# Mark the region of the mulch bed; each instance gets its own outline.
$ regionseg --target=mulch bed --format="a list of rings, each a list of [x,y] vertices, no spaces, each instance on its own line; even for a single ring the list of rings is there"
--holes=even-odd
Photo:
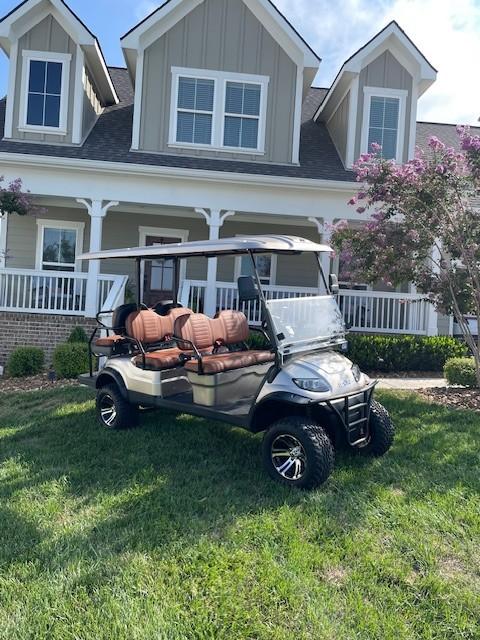
[[[430,401],[450,408],[463,409],[467,409],[480,412],[480,390],[476,389],[472,389],[452,387],[446,388],[439,388],[425,389],[418,391],[421,396]]]
[[[21,391],[34,391],[55,389],[79,385],[76,380],[61,380],[53,382],[48,380],[48,374],[43,374],[24,378],[10,378],[4,377],[0,378],[0,393],[13,393]]]

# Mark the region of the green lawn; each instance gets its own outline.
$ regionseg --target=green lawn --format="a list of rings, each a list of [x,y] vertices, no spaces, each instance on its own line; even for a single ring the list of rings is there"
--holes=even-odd
[[[272,483],[261,470],[258,436],[200,419],[157,413],[145,414],[143,428],[128,432],[106,433],[96,426],[90,392],[74,388],[68,390],[0,396],[0,639],[184,640],[195,639],[335,640],[480,639],[480,417],[471,412],[456,412],[423,403],[417,396],[383,395],[400,432],[394,449],[385,459],[371,461],[348,454],[338,455],[336,472],[324,488],[312,493],[295,492]]]

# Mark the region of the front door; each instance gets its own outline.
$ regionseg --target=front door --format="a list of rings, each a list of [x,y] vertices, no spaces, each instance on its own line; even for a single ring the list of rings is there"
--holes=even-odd
[[[169,259],[160,259],[156,260],[145,260],[144,285],[144,303],[152,307],[160,301],[173,299],[174,279],[174,261]],[[182,242],[180,238],[149,236],[146,237],[146,246],[155,246]]]

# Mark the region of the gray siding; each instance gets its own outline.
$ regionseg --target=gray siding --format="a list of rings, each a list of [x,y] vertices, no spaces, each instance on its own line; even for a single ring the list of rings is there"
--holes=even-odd
[[[28,140],[40,142],[72,143],[73,108],[75,85],[76,45],[74,42],[54,18],[51,14],[21,37],[19,41],[14,102],[13,137],[22,140]],[[18,130],[19,122],[20,100],[23,58],[22,51],[29,50],[62,53],[70,53],[72,57],[70,65],[70,75],[67,128],[68,134],[64,136],[49,134],[26,133]]]
[[[83,99],[82,137],[82,139],[88,134],[95,123],[102,109],[94,83],[91,75],[87,68],[84,68],[83,85],[84,90]]]
[[[296,66],[244,4],[238,0],[206,0],[145,51],[140,141],[140,148],[147,151],[172,152],[168,146],[172,77],[171,70],[173,66],[225,71],[270,76],[270,82],[268,94],[266,144],[264,156],[175,148],[175,155],[181,155],[229,158],[243,160],[259,160],[278,163],[291,163],[292,158],[296,81]]]
[[[350,97],[350,92],[348,92],[327,125],[328,130],[344,164],[345,164],[346,160],[347,141],[349,113]]]
[[[406,118],[404,148],[404,154],[403,161],[408,161],[408,152],[410,140],[410,123],[412,108],[412,97],[413,79],[409,72],[403,67],[389,51],[386,51],[362,70],[360,74],[359,85],[359,93],[355,149],[355,158],[358,158],[361,152],[361,139],[364,111],[364,87],[370,86],[377,87],[406,90],[408,94],[406,102]]]

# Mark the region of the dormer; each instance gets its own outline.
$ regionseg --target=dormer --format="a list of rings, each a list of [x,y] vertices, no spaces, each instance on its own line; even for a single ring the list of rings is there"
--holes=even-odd
[[[284,17],[269,0],[169,0],[121,39],[125,58],[135,89],[135,101],[132,146],[133,150],[192,156],[289,164],[298,164],[302,105],[319,67],[320,60]]]
[[[436,79],[437,72],[395,21],[391,23],[344,63],[325,99],[313,119],[325,123],[345,166],[349,169],[360,155],[371,150],[371,144],[376,143],[382,146],[384,156],[399,163],[405,162],[414,156],[416,141],[417,101]]]
[[[83,142],[105,107],[117,103],[118,99],[103,57],[100,47],[96,38],[62,0],[26,0],[0,21],[0,46],[9,58],[10,67],[4,135],[6,139],[37,142],[79,144]]]

